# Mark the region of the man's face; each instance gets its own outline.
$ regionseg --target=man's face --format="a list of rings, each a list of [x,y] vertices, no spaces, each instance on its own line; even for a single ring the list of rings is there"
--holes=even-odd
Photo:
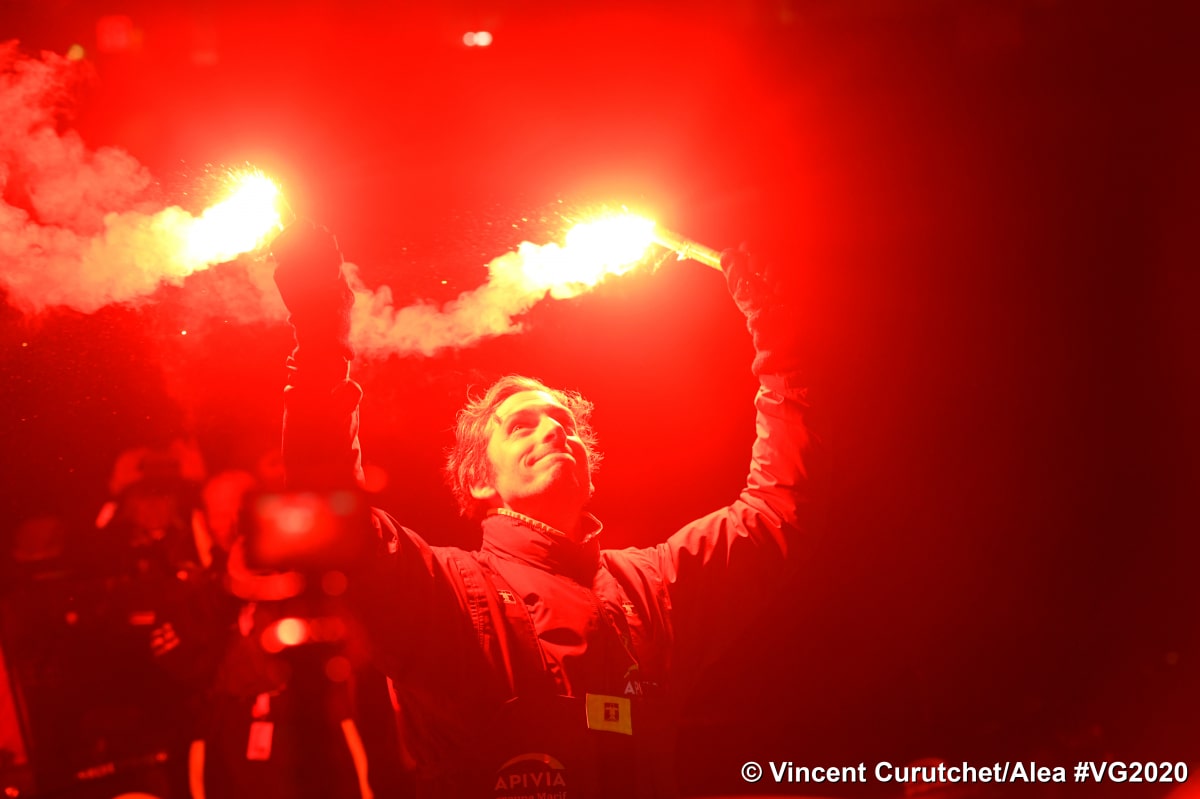
[[[578,435],[575,419],[570,410],[544,391],[523,391],[510,396],[499,405],[489,424],[488,457],[495,473],[491,486],[476,486],[472,492],[477,498],[519,511],[534,504],[552,503],[565,509],[581,510],[592,490],[586,447]]]

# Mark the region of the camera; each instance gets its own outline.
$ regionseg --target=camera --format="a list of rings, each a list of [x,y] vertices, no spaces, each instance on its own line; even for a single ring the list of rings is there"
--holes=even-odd
[[[252,494],[243,505],[243,529],[246,533],[246,565],[253,569],[268,571],[295,571],[308,574],[347,569],[356,565],[376,542],[368,503],[362,491],[341,490],[324,493],[302,492]]]

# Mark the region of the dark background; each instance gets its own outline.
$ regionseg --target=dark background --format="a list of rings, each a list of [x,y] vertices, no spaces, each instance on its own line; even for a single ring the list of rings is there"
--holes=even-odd
[[[7,1],[0,28],[29,54],[83,45],[98,77],[82,92],[72,124],[91,146],[121,146],[171,188],[202,173],[205,164],[253,163],[281,182],[295,209],[330,226],[369,284],[392,284],[400,301],[448,299],[483,282],[485,263],[525,239],[545,243],[561,231],[560,212],[620,202],[648,209],[663,224],[717,248],[744,241],[791,276],[824,406],[835,427],[832,520],[803,577],[709,674],[684,735],[682,785],[690,794],[745,791],[736,769],[747,759],[839,764],[932,757],[1072,766],[1078,758],[1194,759],[1200,742],[1196,513],[1196,177],[1195,21],[1173,5],[1049,0],[902,3],[751,0],[735,3],[455,2],[432,7],[367,3]],[[742,480],[752,431],[750,343],[716,273],[691,263],[614,280],[583,298],[536,307],[524,333],[456,353],[360,362],[366,456],[391,475],[378,502],[435,543],[473,545],[477,532],[457,517],[436,470],[466,388],[518,370],[592,397],[605,457],[594,506],[610,546],[647,545],[733,497]],[[246,465],[276,444],[283,362],[291,336],[282,320],[244,325],[195,311],[192,280],[137,306],[26,317],[5,307],[0,370],[5,542],[21,519],[55,512],[80,530],[90,524],[119,450],[194,435],[212,471]],[[140,35],[120,53],[95,50],[97,19],[127,14]],[[493,32],[493,46],[467,49],[460,36],[471,29]],[[1119,796],[1164,795],[1165,790],[1122,786]]]

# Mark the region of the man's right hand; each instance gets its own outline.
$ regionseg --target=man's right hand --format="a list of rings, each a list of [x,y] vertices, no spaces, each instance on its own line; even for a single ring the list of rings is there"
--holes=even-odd
[[[335,237],[327,230],[308,221],[297,221],[282,232],[270,246],[276,265],[274,280],[291,315],[289,319],[295,330],[299,351],[319,350],[339,352],[348,359],[352,354],[349,343],[350,313],[354,296],[341,269],[343,259]]]
[[[326,229],[306,220],[298,220],[289,226],[275,239],[270,248],[276,263],[275,282],[288,309],[293,313],[305,313],[331,303],[336,296],[335,288],[344,281],[341,274],[342,256],[335,237]]]

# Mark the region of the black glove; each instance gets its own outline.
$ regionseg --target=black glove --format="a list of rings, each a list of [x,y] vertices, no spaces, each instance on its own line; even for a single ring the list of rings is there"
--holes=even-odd
[[[355,298],[341,269],[343,260],[335,237],[327,230],[308,221],[297,221],[284,230],[272,243],[271,250],[277,265],[274,275],[275,282],[290,313],[289,321],[294,328],[297,345],[295,358],[309,360],[318,357],[335,355],[348,360],[354,356],[349,342],[350,311]]]
[[[751,368],[755,375],[796,373],[800,371],[799,337],[794,313],[781,302],[777,281],[770,279],[769,269],[754,258],[744,244],[738,248],[725,250],[721,257],[721,266],[731,294],[737,306],[747,318],[747,326],[752,335],[756,354]]]

